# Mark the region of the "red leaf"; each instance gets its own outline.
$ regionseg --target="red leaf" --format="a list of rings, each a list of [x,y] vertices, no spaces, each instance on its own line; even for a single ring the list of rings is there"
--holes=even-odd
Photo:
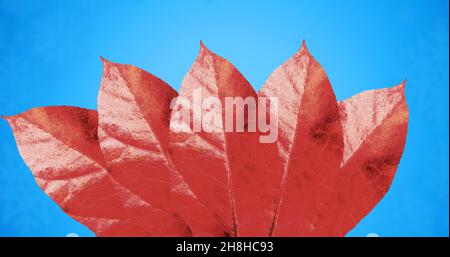
[[[185,223],[174,215],[163,212],[153,207],[117,183],[106,170],[97,139],[97,115],[96,111],[73,107],[44,107],[32,109],[22,114],[6,118],[13,130],[20,153],[35,177],[36,181],[45,193],[51,197],[65,212],[78,221],[84,224],[99,236],[157,236],[192,235]]]
[[[271,96],[279,98],[279,131],[278,144],[280,155],[284,162],[282,190],[272,228],[271,235],[278,236],[312,236],[330,234],[333,227],[326,222],[328,206],[332,202],[338,168],[340,164],[342,153],[342,130],[339,120],[338,107],[329,81],[323,69],[310,54],[303,43],[302,48],[285,63],[275,70],[258,94],[262,96]]]
[[[281,165],[280,159],[273,155],[276,150],[276,144],[259,144],[259,133],[242,132],[240,133],[223,131],[225,126],[223,123],[218,132],[192,131],[188,133],[174,131],[173,123],[171,124],[170,145],[171,154],[182,175],[197,195],[221,220],[229,229],[239,236],[268,236],[279,192],[281,175],[280,171]],[[193,102],[193,90],[201,89],[202,99],[211,96],[219,97],[223,108],[217,111],[225,122],[225,97],[256,97],[256,94],[248,82],[231,63],[201,45],[201,49],[195,62],[184,79],[181,88],[180,94]],[[191,108],[190,113],[196,119]],[[249,117],[245,116],[246,123]]]
[[[100,236],[122,235],[167,236],[343,236],[371,211],[388,191],[402,154],[407,132],[408,114],[404,92],[404,84],[392,88],[368,91],[337,103],[329,81],[322,67],[310,54],[304,44],[296,54],[274,71],[258,94],[231,63],[201,46],[200,53],[182,83],[180,95],[188,99],[187,116],[192,119],[178,123],[178,109],[170,110],[182,100],[172,101],[178,94],[170,86],[154,76],[133,66],[113,63],[104,60],[104,73],[98,99],[99,119],[95,111],[72,107],[50,107],[36,108],[16,116],[6,117],[13,130],[20,153],[32,172],[38,184],[64,211]],[[252,122],[264,116],[249,117],[253,111],[259,110],[259,101],[245,109],[242,130],[238,130],[237,106],[227,108],[227,97],[254,98],[258,97],[278,97],[278,139],[273,143],[260,143],[262,133],[259,122],[255,133],[252,129]],[[197,89],[201,98],[216,97],[217,103],[198,109],[195,104]],[[205,116],[217,114],[212,126],[205,126]],[[233,133],[226,130],[232,109]],[[266,115],[272,120],[271,106]]]
[[[390,88],[363,92],[339,103],[342,124],[344,131],[344,155],[338,183],[337,203],[339,207],[335,213],[336,217],[334,221],[338,229],[337,235],[344,235],[358,223],[379,202],[389,189],[402,155],[406,139],[408,120],[408,111],[404,91],[405,81],[401,85]]]
[[[167,149],[168,139],[170,108],[170,102],[178,93],[161,80],[150,74],[140,69],[130,65],[117,64],[104,60],[104,73],[98,99],[100,145],[110,172],[116,181],[139,196],[152,205],[170,212],[176,213],[186,221],[196,236],[223,236],[227,230],[198,199],[184,181],[172,162]]]

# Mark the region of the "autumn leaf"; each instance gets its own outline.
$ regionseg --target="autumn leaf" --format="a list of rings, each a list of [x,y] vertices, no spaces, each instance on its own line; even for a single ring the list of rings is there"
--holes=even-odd
[[[210,51],[202,43],[197,58],[182,83],[179,94],[162,80],[134,66],[115,63],[103,59],[103,75],[98,98],[98,111],[66,106],[35,108],[18,115],[5,117],[13,131],[19,151],[42,190],[60,206],[62,210],[100,236],[343,236],[370,212],[388,191],[402,155],[407,133],[408,115],[404,91],[405,82],[395,87],[364,92],[343,101],[337,102],[329,80],[320,64],[314,59],[303,42],[301,49],[272,73],[260,91],[256,93],[244,76],[227,60]],[[265,122],[274,122],[276,130],[263,129]],[[272,140],[261,140],[269,134],[277,136]],[[199,106],[195,105],[197,98],[205,100]]]
[[[312,57],[303,42],[301,49],[285,63],[276,69],[259,92],[260,96],[274,96],[280,98],[279,117],[279,126],[280,134],[277,142],[281,158],[284,162],[282,188],[270,234],[276,236],[313,236],[330,234],[333,227],[326,222],[327,208],[332,201],[342,154],[342,129],[339,119],[338,106],[329,81],[322,67]]]
[[[53,199],[61,208],[65,212],[73,218],[86,226],[99,236],[173,236],[177,235],[190,236],[191,232],[186,224],[174,214],[164,212],[152,206],[122,186],[110,176],[105,164],[99,147],[97,135],[97,111],[79,108],[62,106],[60,107],[49,107],[35,108],[16,116],[5,117],[13,130],[20,153],[35,177],[37,183],[47,195]]]
[[[343,236],[355,226],[381,199],[388,190],[401,157],[405,143],[408,114],[404,93],[404,84],[391,88],[366,92],[341,102],[337,103],[329,81],[323,69],[311,55],[303,42],[301,49],[291,58],[274,71],[260,91],[260,96],[276,96],[280,99],[279,116],[279,124],[280,134],[277,141],[280,157],[284,162],[282,189],[270,235],[277,236]]]
[[[226,226],[238,236],[256,236],[268,235],[274,214],[275,206],[279,193],[281,177],[281,161],[273,154],[277,152],[276,144],[259,144],[259,133],[249,133],[224,132],[224,124],[219,131],[211,132],[202,131],[198,132],[178,133],[171,130],[169,145],[172,156],[186,182],[190,184],[201,200],[217,215]],[[256,93],[249,83],[233,65],[223,58],[211,52],[202,44],[198,57],[183,81],[181,87],[180,95],[184,96],[192,101],[193,91],[198,88],[202,88],[202,98],[213,96],[218,97],[223,104],[226,96],[247,98],[256,97]],[[225,123],[225,103],[221,109],[216,111]],[[244,123],[248,122],[248,115]]]
[[[343,236],[349,231],[366,215],[370,212],[388,191],[393,179],[402,155],[405,143],[408,123],[408,112],[404,90],[406,81],[401,84],[391,88],[367,91],[354,96],[338,103],[344,135],[343,139],[344,145],[344,152],[337,184],[337,200],[338,210],[334,212],[337,217],[333,220],[336,227],[336,235]]]
[[[100,146],[110,171],[111,176],[119,183],[152,205],[172,213],[176,213],[188,223],[196,236],[224,236],[229,232],[224,225],[202,204],[184,181],[174,164],[168,152],[168,142],[170,107],[170,101],[177,96],[177,92],[161,80],[138,68],[128,65],[116,64],[103,59],[104,71],[98,99],[99,125],[98,129]]]

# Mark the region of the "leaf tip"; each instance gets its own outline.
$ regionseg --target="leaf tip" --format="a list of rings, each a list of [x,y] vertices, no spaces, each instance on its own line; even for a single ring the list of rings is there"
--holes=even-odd
[[[306,54],[310,54],[309,53],[308,49],[306,45],[306,40],[304,39],[303,38],[300,50],[300,53]]]
[[[200,61],[205,59],[203,58],[214,58],[212,59],[219,58],[223,58],[219,56],[206,47],[206,46],[202,40],[200,40],[200,49],[196,59],[196,61]]]
[[[396,90],[394,91],[401,92],[403,94],[404,94],[407,80],[405,78],[400,84],[392,88]]]
[[[108,70],[112,68],[113,67],[117,67],[119,66],[118,63],[114,63],[114,62],[108,60],[102,56],[100,56],[100,60],[102,61],[104,76],[106,74],[108,74]]]
[[[405,93],[406,84],[407,80],[405,78],[399,86],[398,85],[398,90],[401,92],[402,96],[404,99],[406,98]]]
[[[307,40],[303,39],[301,45],[301,49],[307,49],[306,45],[306,41]]]
[[[207,48],[202,40],[200,40],[200,53],[207,54],[212,54],[212,52]]]
[[[100,60],[102,61],[103,65],[111,63],[111,62],[102,56],[100,56]]]
[[[400,86],[403,90],[406,86],[407,79],[404,79],[400,85]]]
[[[7,122],[8,122],[8,123],[11,127],[15,119],[15,116],[14,115],[10,116],[2,115],[0,117],[3,119]]]

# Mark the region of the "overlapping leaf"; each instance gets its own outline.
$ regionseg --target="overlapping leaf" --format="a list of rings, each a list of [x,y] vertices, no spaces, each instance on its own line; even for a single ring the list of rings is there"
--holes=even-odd
[[[222,125],[219,132],[198,132],[184,133],[171,131],[170,140],[170,149],[173,157],[187,183],[190,184],[199,197],[221,220],[236,235],[248,236],[253,235],[268,235],[270,228],[279,193],[281,178],[281,161],[273,154],[277,152],[275,144],[259,144],[259,133],[255,132],[251,133],[225,132]],[[223,102],[225,97],[256,97],[256,93],[247,81],[231,63],[213,53],[202,45],[199,55],[182,83],[180,94],[191,100],[195,88],[201,88],[202,97],[216,96]],[[225,110],[216,110],[225,122]],[[244,123],[248,122],[246,115]],[[221,108],[226,108],[224,103]]]
[[[172,88],[159,79],[148,73],[133,66],[116,64],[104,60],[104,70],[102,82],[98,98],[99,126],[98,130],[100,146],[110,171],[111,176],[119,183],[153,205],[166,211],[176,213],[186,220],[196,236],[214,236],[226,235],[227,229],[197,198],[182,178],[168,153],[168,136],[170,107],[170,101],[178,94]]]
[[[311,57],[304,43],[301,49],[285,63],[275,70],[259,93],[263,96],[274,96],[280,98],[279,117],[279,125],[280,135],[278,139],[278,144],[280,155],[284,163],[282,189],[272,226],[271,234],[287,236],[301,235],[310,236],[330,234],[332,227],[326,220],[329,214],[327,208],[332,203],[342,154],[342,129],[339,119],[338,106],[329,81],[322,67]]]
[[[66,213],[89,228],[99,236],[343,236],[357,224],[381,199],[388,191],[401,157],[406,138],[408,115],[404,92],[404,83],[395,87],[364,92],[344,101],[337,102],[329,81],[323,69],[303,45],[298,52],[274,71],[260,91],[256,93],[240,72],[229,62],[201,45],[200,53],[182,83],[180,95],[192,101],[192,93],[200,88],[202,98],[213,96],[219,98],[222,108],[209,110],[222,118],[219,126],[212,132],[193,130],[193,121],[186,125],[192,130],[180,132],[171,121],[171,102],[178,93],[158,78],[134,66],[113,63],[103,59],[104,71],[98,99],[98,112],[75,107],[48,107],[36,108],[15,116],[5,117],[13,130],[20,153],[39,185]],[[225,97],[278,97],[278,139],[272,143],[259,143],[260,131],[229,132],[224,130],[225,112]],[[189,115],[195,118],[194,109],[189,109]],[[244,124],[250,123],[246,115]]]
[[[89,228],[99,236],[173,236],[177,235],[190,236],[191,232],[185,222],[174,214],[161,211],[120,185],[117,181],[113,179],[106,167],[98,142],[97,131],[97,115],[96,111],[73,107],[45,107],[32,109],[22,114],[6,118],[13,130],[20,153],[32,172],[38,184],[46,194],[50,196],[66,213]]]

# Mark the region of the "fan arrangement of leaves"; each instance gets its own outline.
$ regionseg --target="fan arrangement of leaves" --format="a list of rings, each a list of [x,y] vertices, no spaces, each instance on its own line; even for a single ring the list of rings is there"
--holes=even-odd
[[[404,84],[384,89],[366,91],[338,103],[322,66],[311,56],[304,43],[299,51],[274,71],[260,91],[256,92],[239,71],[227,60],[213,53],[202,44],[198,57],[183,81],[179,93],[158,78],[134,66],[115,63],[103,59],[103,76],[98,94],[98,111],[66,106],[38,107],[15,116],[4,117],[12,127],[19,151],[42,190],[58,204],[65,213],[86,226],[98,236],[343,236],[371,211],[388,191],[403,152],[407,131],[408,113],[404,92]],[[175,132],[170,125],[170,101],[178,95],[189,97],[195,88],[202,88],[206,95],[222,98],[229,96],[251,97],[264,96],[279,97],[279,135],[276,143],[264,144],[258,142],[259,132]]]

